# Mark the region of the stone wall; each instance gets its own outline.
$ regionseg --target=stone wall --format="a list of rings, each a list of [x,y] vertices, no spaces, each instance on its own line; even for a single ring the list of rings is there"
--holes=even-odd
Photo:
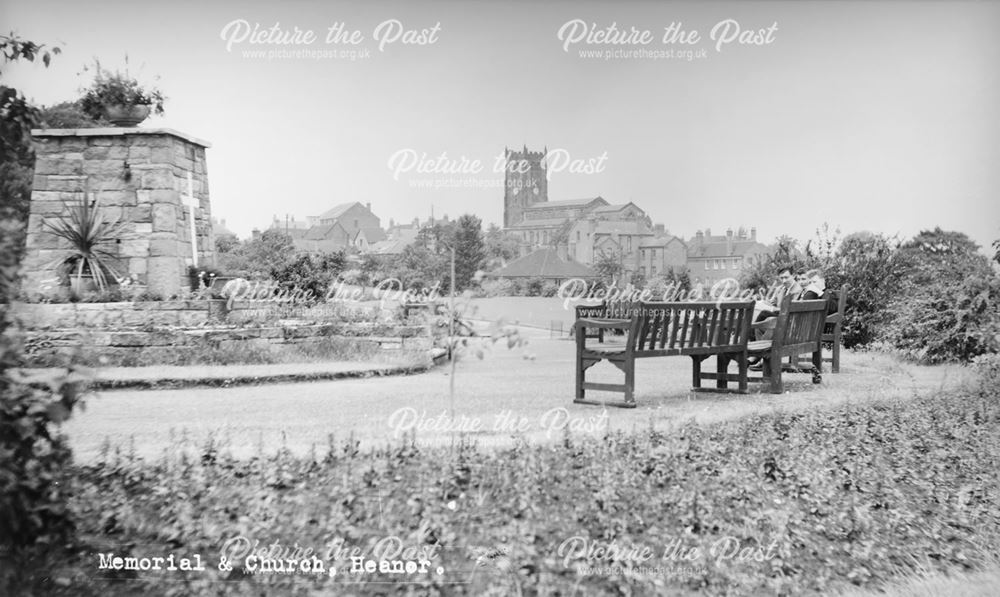
[[[223,300],[167,301],[103,303],[16,303],[12,305],[12,314],[23,322],[26,331],[26,338],[34,355],[58,354],[79,347],[111,356],[141,350],[168,353],[185,347],[214,346],[225,348],[257,348],[270,345],[305,344],[333,337],[354,339],[375,344],[382,350],[414,349],[427,350],[433,342],[427,326],[417,320],[405,321],[347,321],[330,318],[324,321],[287,320],[270,322],[249,326],[241,324],[247,313],[259,311],[261,302],[237,302],[232,311],[225,313]]]
[[[54,263],[67,255],[68,243],[49,232],[42,221],[58,222],[60,214],[68,213],[67,207],[85,197],[97,198],[101,207],[110,218],[119,218],[124,225],[121,237],[103,247],[114,256],[113,267],[120,276],[130,276],[157,296],[168,297],[188,289],[187,267],[193,263],[190,211],[181,198],[188,193],[188,173],[192,178],[193,194],[198,204],[195,214],[195,236],[199,265],[214,266],[215,260],[205,150],[208,143],[169,129],[111,128],[88,129],[38,129],[32,131],[36,157],[24,269],[24,292],[45,294],[57,281]]]
[[[78,348],[110,357],[129,355],[141,350],[146,354],[153,353],[169,356],[179,350],[201,347],[244,350],[273,346],[310,344],[330,338],[344,338],[374,344],[381,350],[428,350],[433,342],[421,326],[373,326],[369,324],[308,324],[295,326],[268,326],[256,328],[222,329],[169,329],[149,330],[135,329],[107,330],[92,328],[35,330],[26,332],[25,339],[34,358],[42,358],[72,351]]]

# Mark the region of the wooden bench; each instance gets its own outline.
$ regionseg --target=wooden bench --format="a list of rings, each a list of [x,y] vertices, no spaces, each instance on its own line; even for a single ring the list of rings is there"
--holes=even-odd
[[[693,365],[692,382],[697,389],[708,375],[701,373],[701,361],[712,355],[727,357],[719,362],[728,364],[730,355],[736,355],[740,364],[739,391],[747,392],[747,352],[754,301],[736,302],[638,302],[629,304],[628,318],[579,318],[575,323],[576,349],[576,380],[575,403],[597,404],[585,400],[586,389],[624,392],[625,407],[634,407],[635,361],[642,358],[674,356],[691,356]],[[623,372],[625,377],[623,384],[592,383],[585,380],[586,369],[605,359]],[[604,341],[603,331],[609,329],[625,330],[625,335],[621,341]],[[718,389],[726,390],[728,378],[724,376],[716,378]],[[598,338],[599,342],[587,344],[588,330],[598,330],[589,339]]]
[[[827,301],[828,309],[822,336],[822,342],[831,344],[831,357],[823,357],[822,362],[830,362],[832,373],[840,373],[840,355],[842,340],[842,330],[847,297],[848,285],[844,284],[839,291],[826,291],[823,298]],[[837,308],[835,312],[829,313],[829,305],[832,300],[837,301]],[[795,363],[798,364],[798,358]]]
[[[821,383],[822,345],[822,337],[827,315],[827,301],[822,299],[806,301],[792,301],[790,297],[785,297],[776,320],[772,339],[752,341],[747,344],[747,355],[761,357],[763,364],[763,373],[761,377],[750,378],[750,381],[765,381],[770,383],[770,392],[775,393],[783,393],[782,371],[782,360],[787,357],[794,359],[805,353],[812,354],[812,365],[813,383]],[[721,361],[729,355],[720,355],[719,371],[724,372],[729,364]]]
[[[605,301],[598,305],[579,305],[575,307],[575,319],[628,319],[632,303],[625,301]],[[599,342],[604,342],[604,332],[605,328],[584,328],[585,338],[591,338],[598,339]],[[577,332],[575,325],[571,330],[571,336],[575,336]]]

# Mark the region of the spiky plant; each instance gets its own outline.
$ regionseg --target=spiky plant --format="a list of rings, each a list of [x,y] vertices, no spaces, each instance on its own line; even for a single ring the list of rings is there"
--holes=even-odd
[[[117,276],[106,260],[115,258],[113,254],[99,246],[103,242],[114,240],[122,228],[118,218],[108,220],[100,208],[97,196],[89,202],[86,193],[77,204],[70,206],[68,215],[62,215],[56,223],[44,221],[45,226],[55,235],[68,241],[71,246],[71,253],[57,262],[61,266],[75,267],[74,276],[77,283],[77,288],[81,288],[81,281],[85,271],[90,274],[100,290],[105,291],[109,285],[105,271]]]

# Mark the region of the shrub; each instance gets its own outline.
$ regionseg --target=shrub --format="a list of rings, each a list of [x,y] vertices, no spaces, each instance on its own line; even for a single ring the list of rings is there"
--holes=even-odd
[[[489,279],[485,280],[480,283],[481,292],[482,296],[491,297],[515,296],[515,285],[510,279],[504,278],[497,278],[495,279]]]
[[[296,289],[310,292],[315,301],[323,301],[330,287],[334,283],[346,264],[345,255],[341,252],[321,256],[301,255],[293,259],[288,263],[271,269],[271,275],[281,288],[288,291]],[[350,270],[358,273],[358,277],[362,276],[359,270]]]
[[[890,307],[891,316],[887,320],[883,331],[886,341],[906,356],[923,363],[935,363],[953,361],[967,362],[976,357],[1000,349],[1000,276],[992,275],[986,278],[978,277],[967,278],[956,287],[943,281],[909,286],[911,292],[893,300]]]
[[[524,290],[525,296],[533,297],[542,296],[545,283],[544,279],[538,277],[528,279],[525,283]]]

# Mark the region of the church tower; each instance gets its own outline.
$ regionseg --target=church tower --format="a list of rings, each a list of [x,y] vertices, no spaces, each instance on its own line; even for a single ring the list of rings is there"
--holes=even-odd
[[[541,152],[531,152],[525,146],[521,152],[505,148],[504,199],[504,227],[508,228],[522,222],[524,208],[539,203],[548,201],[545,157],[547,153],[547,147]]]

